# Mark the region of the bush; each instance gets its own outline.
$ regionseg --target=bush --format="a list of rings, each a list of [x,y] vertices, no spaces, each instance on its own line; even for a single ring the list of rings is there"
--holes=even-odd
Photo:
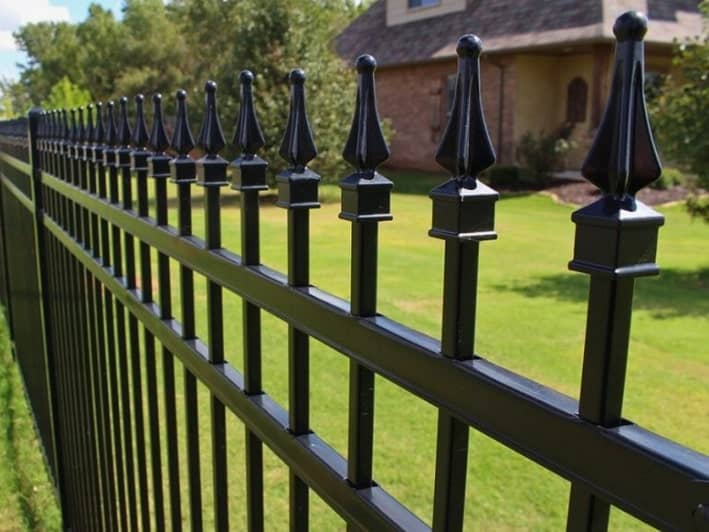
[[[573,147],[573,143],[557,134],[546,134],[543,132],[536,134],[530,131],[524,134],[520,140],[517,149],[517,157],[525,168],[530,172],[532,177],[538,182],[545,183],[549,180],[552,172],[560,166],[566,153]]]
[[[686,184],[687,179],[681,171],[675,168],[669,167],[663,169],[662,173],[659,179],[650,184],[650,188],[658,190],[665,190],[674,186]]]
[[[522,170],[520,167],[513,165],[499,165],[491,168],[486,172],[485,179],[493,188],[513,188],[519,185],[522,180]]]

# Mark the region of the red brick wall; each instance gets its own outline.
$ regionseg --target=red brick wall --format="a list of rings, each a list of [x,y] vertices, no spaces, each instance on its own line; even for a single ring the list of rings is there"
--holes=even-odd
[[[428,64],[383,68],[377,71],[377,92],[380,117],[390,120],[395,133],[391,141],[391,157],[388,163],[392,167],[434,171],[442,170],[435,161],[435,153],[446,121],[447,99],[446,81],[448,76],[456,72],[456,60]],[[513,62],[506,58],[499,58],[494,61],[505,65],[502,147],[500,144],[499,128],[500,120],[500,68],[487,60],[483,61],[481,67],[483,102],[487,126],[498,156],[498,162],[507,162],[513,159],[514,108],[515,86]]]

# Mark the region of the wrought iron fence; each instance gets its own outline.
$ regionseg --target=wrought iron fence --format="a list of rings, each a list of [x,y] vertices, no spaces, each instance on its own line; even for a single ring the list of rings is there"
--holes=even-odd
[[[373,57],[358,58],[357,108],[343,156],[356,170],[342,181],[341,218],[351,223],[351,301],[344,301],[309,284],[309,210],[318,207],[318,175],[306,166],[317,156],[306,113],[304,72],[292,71],[290,112],[280,151],[288,167],[277,176],[278,204],[288,212],[288,272],[283,275],[259,263],[259,192],[266,189],[266,163],[256,153],[265,144],[253,105],[251,72],[241,73],[241,109],[234,141],[242,154],[230,163],[218,155],[226,144],[217,111],[216,84],[207,82],[203,125],[195,142],[188,123],[186,92],[177,91],[177,117],[171,141],[164,130],[161,95],[153,96],[152,131],[145,126],[142,95],[135,98],[135,120],[131,131],[126,97],[120,100],[117,124],[113,102],[71,110],[31,111],[28,118],[0,124],[1,222],[0,294],[10,320],[17,355],[61,505],[66,529],[179,529],[185,516],[193,530],[202,529],[203,506],[212,506],[216,529],[240,528],[228,514],[227,411],[245,424],[247,528],[264,529],[263,443],[290,468],[290,528],[308,529],[308,493],[312,489],[355,530],[423,530],[429,527],[374,480],[372,473],[375,374],[439,408],[432,524],[435,531],[462,529],[470,426],[568,480],[571,484],[568,530],[605,530],[611,504],[659,528],[670,530],[709,530],[709,458],[650,432],[621,417],[634,279],[658,273],[654,252],[663,217],[633,197],[661,174],[642,95],[644,17],[631,11],[617,19],[615,71],[608,106],[582,172],[605,193],[601,199],[573,213],[577,236],[570,268],[591,276],[581,393],[578,401],[497,366],[474,352],[479,242],[496,238],[493,210],[499,195],[476,178],[495,158],[483,118],[480,94],[480,40],[469,34],[459,40],[455,99],[436,159],[453,177],[432,191],[433,219],[429,235],[445,241],[442,331],[440,342],[377,313],[378,223],[390,220],[391,182],[376,171],[389,155],[376,110]],[[310,420],[309,337],[332,347],[350,360],[348,449],[345,458],[321,438]],[[289,405],[280,405],[263,389],[261,361],[261,309],[288,323]],[[223,290],[243,298],[244,372],[240,373],[225,359]],[[222,247],[220,194],[227,184],[240,193],[241,254]],[[187,461],[180,464],[178,449],[175,361],[183,366]],[[210,390],[211,449],[200,449],[197,404],[197,381]],[[197,338],[195,322],[195,273],[207,278],[207,336]],[[205,240],[192,235],[192,187],[204,187]],[[201,453],[212,457],[213,500],[201,500]],[[177,191],[177,226],[168,225],[168,181]],[[148,182],[154,186],[155,212],[149,213]],[[172,309],[171,291],[179,290],[180,309]],[[170,261],[179,262],[179,278],[171,278]],[[181,498],[182,482],[189,484],[188,500]],[[152,270],[151,253],[157,255],[157,273]],[[155,371],[159,355],[163,374]]]

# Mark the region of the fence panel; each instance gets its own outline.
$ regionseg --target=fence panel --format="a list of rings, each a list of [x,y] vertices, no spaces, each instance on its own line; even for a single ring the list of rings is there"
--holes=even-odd
[[[256,154],[265,143],[253,102],[253,74],[241,72],[241,110],[234,141],[241,155],[230,163],[219,155],[226,144],[218,113],[216,83],[206,83],[203,124],[196,140],[188,120],[186,91],[176,93],[176,122],[171,140],[165,132],[161,95],[153,96],[152,127],[148,131],[141,94],[135,98],[135,122],[130,127],[127,98],[120,98],[117,121],[113,102],[74,110],[31,111],[29,120],[0,123],[2,300],[8,310],[17,353],[38,427],[61,498],[65,528],[114,530],[203,528],[209,511],[218,530],[240,527],[229,514],[229,475],[244,477],[248,530],[264,529],[264,444],[289,468],[289,521],[292,530],[309,529],[309,493],[312,489],[355,530],[427,530],[428,525],[376,482],[372,472],[376,380],[385,378],[438,408],[432,529],[453,531],[463,529],[469,429],[473,427],[571,482],[567,530],[606,530],[612,504],[656,527],[669,530],[708,530],[709,458],[643,429],[621,416],[635,277],[656,274],[655,253],[662,216],[635,199],[635,193],[661,174],[642,95],[644,17],[631,11],[616,21],[616,64],[609,104],[582,173],[605,193],[601,199],[575,212],[576,237],[571,269],[591,275],[581,392],[579,402],[489,362],[475,351],[479,242],[494,240],[497,193],[477,179],[496,159],[485,125],[480,95],[480,40],[471,34],[460,37],[454,102],[436,159],[452,176],[431,192],[433,212],[430,236],[444,240],[443,324],[440,342],[377,313],[378,223],[391,220],[391,182],[376,170],[389,156],[376,109],[375,58],[365,55],[357,59],[357,105],[343,155],[355,170],[341,181],[341,218],[351,224],[351,297],[347,302],[309,284],[309,210],[318,207],[318,175],[306,166],[318,155],[306,112],[305,72],[292,70],[290,113],[279,152],[287,164],[277,177],[278,206],[287,210],[287,275],[270,269],[260,262],[259,192],[266,189],[266,162]],[[319,436],[310,419],[310,340],[311,336],[349,359],[348,456],[344,457]],[[279,405],[263,386],[261,315],[265,311],[288,323],[288,405]],[[224,345],[224,292],[242,297],[243,374],[230,365]],[[222,247],[222,189],[228,185],[240,194],[241,254]],[[229,468],[226,427],[236,415],[245,426],[244,474]],[[195,275],[206,278],[206,337],[197,337]],[[204,240],[193,235],[192,200],[195,185],[204,190]],[[209,391],[209,448],[201,444],[198,387]],[[171,189],[177,197],[176,226],[169,225]],[[212,478],[204,478],[202,454],[210,458]],[[185,449],[178,449],[180,425],[185,432]],[[203,497],[203,483],[211,483],[211,498]],[[183,383],[175,382],[175,368],[183,370]]]

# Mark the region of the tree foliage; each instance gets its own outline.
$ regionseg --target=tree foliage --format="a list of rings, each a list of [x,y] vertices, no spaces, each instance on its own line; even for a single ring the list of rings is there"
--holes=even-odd
[[[674,61],[674,73],[668,76],[657,97],[653,99],[651,107],[656,134],[664,156],[697,175],[699,186],[709,191],[709,0],[704,0],[700,6],[705,23],[704,34],[689,42],[678,45]],[[705,198],[691,197],[687,205],[691,213],[702,217],[709,223],[709,200]]]
[[[44,109],[75,108],[84,105],[91,100],[91,96],[89,92],[73,83],[65,76],[52,87],[47,97],[41,104]]]
[[[123,15],[119,20],[111,12],[95,4],[90,6],[87,18],[78,24],[42,22],[23,26],[14,36],[29,58],[12,93],[15,108],[48,101],[52,91],[62,84],[88,91],[91,100],[100,101],[138,93],[164,92],[168,115],[173,110],[172,97],[176,89],[185,88],[189,94],[189,105],[193,125],[197,131],[201,119],[204,83],[210,78],[218,83],[220,114],[229,141],[239,108],[239,72],[244,69],[252,70],[256,76],[254,89],[257,111],[267,142],[265,157],[277,168],[284,167],[277,155],[277,148],[287,119],[289,89],[286,77],[292,68],[302,68],[307,74],[308,109],[319,154],[312,166],[326,179],[335,180],[344,172],[340,156],[353,111],[356,74],[333,51],[333,38],[365,7],[350,0],[175,0],[165,6],[162,0],[124,0]]]

